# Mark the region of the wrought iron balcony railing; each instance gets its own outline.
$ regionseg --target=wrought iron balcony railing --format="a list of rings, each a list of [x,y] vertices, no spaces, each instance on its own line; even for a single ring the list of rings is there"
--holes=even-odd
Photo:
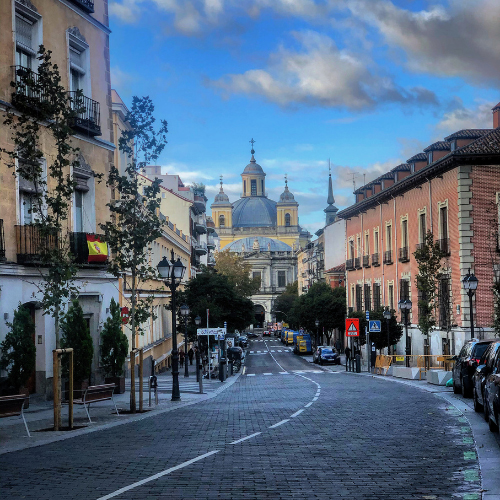
[[[361,259],[362,258],[358,257],[354,259],[354,267],[357,269],[361,269],[362,265],[361,267]]]
[[[409,248],[410,247],[406,246],[399,249],[399,262],[406,263],[404,262],[409,262],[410,259]]]
[[[415,249],[417,250],[421,250],[423,247],[424,249],[425,243],[421,242],[423,243],[420,243],[416,244]]]
[[[451,253],[450,248],[450,239],[448,238],[444,238],[446,239],[442,239],[438,240],[440,250],[444,254],[448,256]]]
[[[39,103],[46,101],[46,95],[42,88],[40,88],[39,81],[39,75],[30,69],[23,66],[18,65],[16,66],[12,66],[13,72],[13,80],[15,84],[15,91],[12,97],[12,102],[15,107],[21,110],[25,107],[36,108],[37,110]]]
[[[383,261],[384,264],[391,264],[393,263],[392,256],[392,250],[389,250],[384,252],[384,256]]]
[[[97,136],[101,135],[100,116],[100,103],[88,97],[80,95],[75,91],[71,91],[69,93],[72,108],[76,111],[76,115],[73,119],[71,124],[72,128],[91,136]]]
[[[17,264],[43,264],[44,259],[49,256],[50,252],[59,248],[61,244],[61,239],[60,235],[43,235],[38,227],[34,225],[16,225]]]
[[[87,13],[94,13],[94,0],[72,0],[73,3],[77,5],[83,10]]]
[[[347,260],[346,261],[346,270],[354,270],[354,259],[349,259]]]
[[[380,262],[379,253],[375,253],[373,254],[372,255],[372,266],[376,267],[380,265]]]
[[[364,257],[363,255],[363,267],[367,268],[370,267],[370,257],[369,255],[365,255]]]
[[[101,267],[107,265],[107,259],[99,262],[89,262],[89,254],[88,241],[87,239],[88,233],[84,232],[74,232],[69,234],[70,250],[74,257],[74,262],[81,265],[88,266],[94,266]],[[105,240],[103,235],[97,235],[102,243]]]

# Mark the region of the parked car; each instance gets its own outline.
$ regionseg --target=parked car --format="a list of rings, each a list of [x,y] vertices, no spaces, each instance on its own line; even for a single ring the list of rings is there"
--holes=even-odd
[[[232,346],[234,347],[228,347],[227,351],[228,357],[229,360],[233,359],[233,361],[237,360],[241,360],[243,357],[243,352],[244,354],[243,348],[235,346],[237,347]]]
[[[248,338],[245,336],[240,336],[238,340],[238,345],[243,348],[247,348],[248,346]]]
[[[485,378],[484,395],[484,408],[485,420],[487,420],[489,425],[490,431],[494,432],[498,432],[500,423],[500,349],[497,349],[493,363],[492,372]]]
[[[455,362],[452,373],[453,383],[453,390],[455,394],[462,393],[463,397],[470,397],[472,393],[473,382],[472,378],[481,359],[489,344],[494,341],[493,339],[485,340],[471,339],[463,346],[458,356],[454,357]]]
[[[281,336],[281,330],[275,330],[274,332],[274,336],[280,338]]]
[[[272,337],[271,336],[271,331],[264,331],[263,333],[263,337],[266,336]]]
[[[247,337],[250,338],[257,338],[260,336],[257,333],[253,332],[249,332],[248,334],[247,332]]]
[[[313,362],[322,365],[326,363],[336,364],[340,364],[340,356],[334,348],[330,347],[318,347],[313,354]]]
[[[473,376],[473,392],[474,410],[477,412],[483,411],[484,407],[484,390],[486,378],[492,373],[497,352],[500,347],[500,340],[490,343],[483,355]]]

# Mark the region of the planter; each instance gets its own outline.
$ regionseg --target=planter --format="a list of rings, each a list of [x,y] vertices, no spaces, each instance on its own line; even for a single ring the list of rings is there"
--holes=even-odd
[[[126,377],[123,376],[119,377],[105,377],[105,383],[107,384],[114,383],[115,387],[114,394],[120,394],[125,393],[125,378]]]

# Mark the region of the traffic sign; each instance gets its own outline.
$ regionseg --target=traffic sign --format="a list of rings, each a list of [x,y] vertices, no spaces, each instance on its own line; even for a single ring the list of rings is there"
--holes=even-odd
[[[358,337],[359,335],[359,318],[346,318],[346,336],[349,337]]]
[[[210,335],[215,336],[216,341],[217,340],[225,340],[226,330],[225,328],[204,328],[202,329],[197,329],[197,335]]]
[[[369,311],[366,311],[365,315],[366,317],[366,321],[370,321]]]
[[[371,320],[373,321],[369,321],[369,329],[370,333],[380,333],[381,331],[381,321],[377,320]]]

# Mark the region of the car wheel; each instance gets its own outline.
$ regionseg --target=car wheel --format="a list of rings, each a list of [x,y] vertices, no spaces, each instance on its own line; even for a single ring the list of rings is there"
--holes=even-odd
[[[453,378],[453,390],[454,394],[458,394],[460,393],[460,389],[456,386],[455,380]]]
[[[474,385],[473,392],[473,396],[474,408],[475,412],[479,412],[483,411],[483,405],[482,405],[478,402],[477,395],[477,391],[475,386]]]

